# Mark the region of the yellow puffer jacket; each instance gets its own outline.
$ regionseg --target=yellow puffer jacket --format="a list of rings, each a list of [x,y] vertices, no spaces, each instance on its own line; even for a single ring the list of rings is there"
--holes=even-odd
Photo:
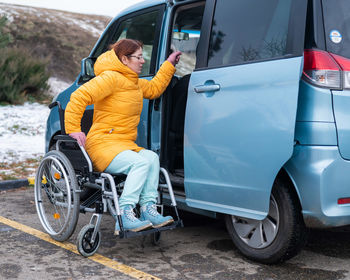
[[[125,150],[140,151],[142,148],[136,145],[135,141],[137,137],[137,130],[143,105],[143,98],[152,99],[159,97],[165,90],[175,72],[175,68],[171,63],[167,61],[163,63],[155,77],[150,81],[143,79],[139,79],[137,73],[132,70],[120,62],[114,51],[110,50],[99,56],[95,64],[94,69],[96,77],[89,81],[73,92],[65,111],[65,128],[67,134],[81,131],[81,119],[87,105],[94,104],[93,124],[87,136],[86,149],[97,171],[104,171],[116,155]]]

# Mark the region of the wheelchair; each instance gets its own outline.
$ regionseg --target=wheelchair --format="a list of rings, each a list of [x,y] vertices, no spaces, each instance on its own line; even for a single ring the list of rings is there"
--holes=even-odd
[[[176,202],[169,175],[164,168],[160,168],[160,183],[158,189],[158,205],[163,211],[163,193],[167,194],[171,201],[171,207],[174,211],[174,222],[167,226],[136,232],[125,230],[122,222],[118,199],[122,192],[126,176],[122,174],[111,174],[103,172],[95,172],[91,161],[84,147],[78,145],[77,141],[66,134],[64,126],[64,111],[59,102],[55,101],[49,105],[50,109],[58,107],[61,129],[61,134],[54,136],[56,149],[46,153],[37,169],[34,188],[36,209],[41,223],[46,232],[54,239],[62,242],[70,238],[75,230],[80,213],[92,213],[90,222],[82,228],[77,237],[77,248],[80,254],[85,257],[92,256],[98,250],[101,240],[100,224],[104,213],[108,213],[113,216],[114,220],[119,222],[120,228],[119,239],[145,235],[152,235],[152,240],[155,245],[159,243],[161,232],[184,226],[179,216]]]

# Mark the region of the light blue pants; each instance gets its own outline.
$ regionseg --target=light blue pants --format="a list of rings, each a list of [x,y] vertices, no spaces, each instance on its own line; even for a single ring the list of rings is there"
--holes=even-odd
[[[159,173],[160,167],[158,155],[152,151],[144,149],[137,153],[130,150],[123,151],[116,156],[105,170],[105,172],[113,174],[120,173],[127,174],[127,176],[122,194],[119,200],[120,208],[126,205],[130,205],[134,208],[138,202],[142,206],[149,202],[156,203],[158,194],[157,190],[159,182]]]

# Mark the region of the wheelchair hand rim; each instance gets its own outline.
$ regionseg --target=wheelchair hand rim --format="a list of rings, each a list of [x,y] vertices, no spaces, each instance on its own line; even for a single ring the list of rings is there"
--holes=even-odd
[[[36,209],[41,223],[44,228],[49,235],[53,236],[57,236],[61,234],[68,227],[69,219],[66,219],[65,223],[57,233],[50,225],[44,214],[45,210],[43,207],[41,202],[39,202],[39,195],[41,199],[41,194],[42,193],[38,192],[38,187],[40,188],[42,183],[41,182],[41,178],[39,178],[41,172],[43,167],[46,162],[46,161],[51,160],[57,164],[62,171],[63,173],[65,182],[68,190],[67,191],[67,196],[68,204],[67,206],[68,210],[67,217],[70,217],[71,211],[71,188],[68,179],[67,173],[60,161],[55,157],[53,156],[49,156],[45,158],[44,158],[38,169],[35,180],[35,199]]]

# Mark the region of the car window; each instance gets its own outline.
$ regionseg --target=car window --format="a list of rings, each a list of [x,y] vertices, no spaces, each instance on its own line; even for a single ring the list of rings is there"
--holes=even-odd
[[[171,43],[170,47],[172,51],[181,51],[182,55],[180,60],[176,67],[177,69],[175,74],[179,76],[183,76],[190,73],[194,70],[196,63],[196,51],[198,43],[200,37],[200,33],[201,27],[205,4],[204,2],[183,6],[177,9],[174,18],[172,30]]]
[[[104,36],[106,37],[102,39],[94,54],[94,58],[98,56],[102,53],[108,50],[109,45],[114,43],[119,40],[125,38],[139,40],[144,43],[143,54],[145,61],[140,76],[146,76],[154,73],[156,54],[155,50],[157,47],[159,35],[161,19],[163,12],[162,8],[156,10],[131,16],[120,21],[116,29],[113,24]]]
[[[292,0],[266,0],[262,1],[242,0],[221,0],[216,3],[213,23],[211,32],[208,59],[208,67],[229,65],[275,58],[285,55],[287,51],[287,39]]]
[[[350,0],[336,0],[338,1],[330,0],[323,0],[322,2],[324,19],[325,33],[326,43],[326,47],[328,51],[345,57],[350,58]]]

